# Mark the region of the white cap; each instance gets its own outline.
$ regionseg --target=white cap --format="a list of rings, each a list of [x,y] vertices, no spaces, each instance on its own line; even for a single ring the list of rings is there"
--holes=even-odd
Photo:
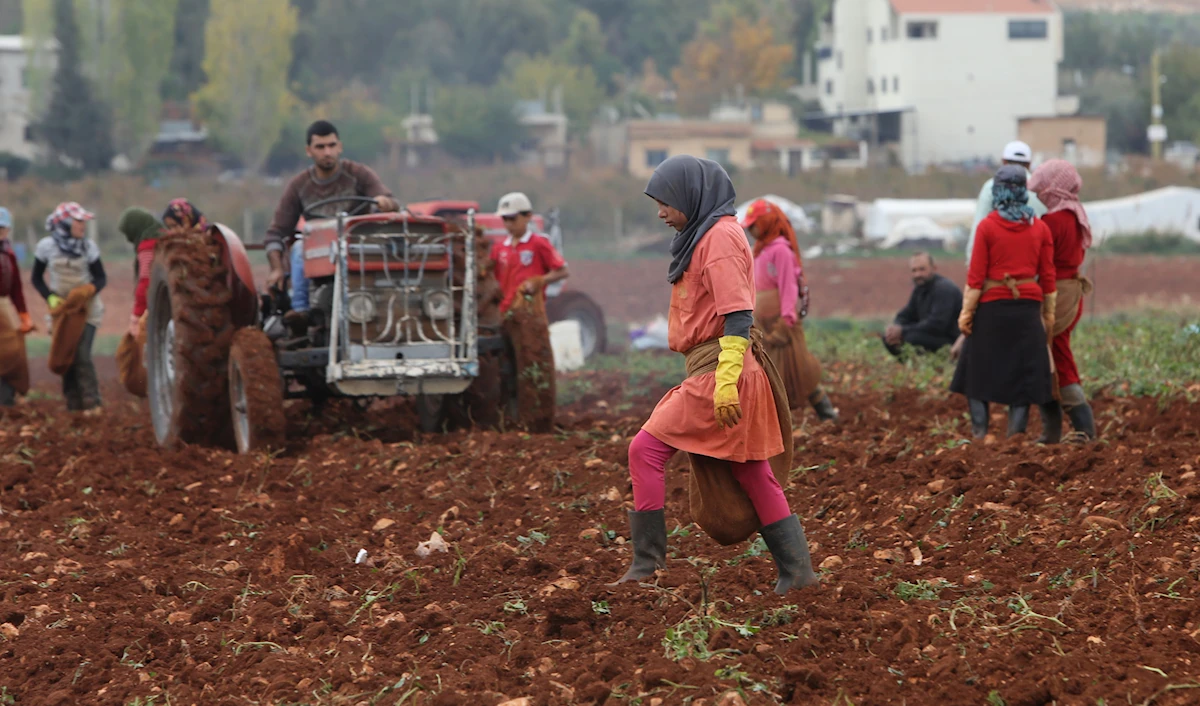
[[[1027,143],[1020,141],[1013,141],[1006,145],[1003,152],[1002,159],[1006,161],[1018,162],[1026,164],[1032,163],[1032,151],[1030,147]]]
[[[530,200],[524,193],[518,192],[513,192],[502,196],[499,202],[497,210],[497,215],[504,217],[514,216],[526,212],[532,212],[533,208]]]

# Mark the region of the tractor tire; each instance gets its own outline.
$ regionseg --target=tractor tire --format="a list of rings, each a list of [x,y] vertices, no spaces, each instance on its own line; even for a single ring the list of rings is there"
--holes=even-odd
[[[447,423],[447,396],[440,394],[430,394],[418,393],[414,401],[418,417],[418,425],[421,432],[428,433],[437,433],[445,430]]]
[[[581,292],[567,290],[558,296],[548,299],[547,304],[547,315],[551,323],[566,320],[576,320],[580,326],[584,360],[590,360],[594,355],[605,352],[607,347],[607,327],[602,309],[589,297]]]
[[[237,451],[242,454],[265,450],[280,449],[286,445],[286,419],[283,409],[283,381],[277,363],[273,344],[263,331],[257,328],[247,327],[236,332],[229,355],[228,372],[231,419]]]
[[[232,298],[228,283],[228,267],[222,261],[222,246],[204,232],[176,230],[160,238],[152,265],[148,301],[146,360],[148,397],[156,440],[162,447],[182,443],[233,447],[227,374],[229,354],[234,332],[230,311]]]

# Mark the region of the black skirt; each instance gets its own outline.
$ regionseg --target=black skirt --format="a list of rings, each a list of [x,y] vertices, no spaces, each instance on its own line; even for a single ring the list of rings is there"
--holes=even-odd
[[[1041,319],[1041,302],[1023,299],[994,301],[979,305],[975,316],[972,334],[967,337],[950,387],[951,391],[972,399],[1001,404],[1019,406],[1052,402],[1052,375],[1046,334]]]

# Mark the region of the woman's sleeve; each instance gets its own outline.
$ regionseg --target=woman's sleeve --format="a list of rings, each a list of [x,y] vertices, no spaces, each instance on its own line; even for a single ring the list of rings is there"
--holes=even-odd
[[[36,291],[45,299],[49,299],[52,293],[45,281],[44,275],[47,265],[46,261],[39,259],[35,259],[31,274],[31,282]]]
[[[23,291],[23,284],[20,277],[20,273],[18,264],[15,254],[11,253],[6,253],[10,260],[11,267],[14,275],[12,279],[11,289],[9,296],[18,313],[24,314],[28,313]]]
[[[95,290],[97,294],[107,285],[107,278],[101,259],[96,259],[89,263],[89,270]]]
[[[1056,270],[1054,264],[1054,243],[1053,236],[1048,226],[1043,222],[1038,220],[1043,234],[1039,259],[1039,265],[1038,269],[1039,281],[1043,294],[1056,293]]]
[[[797,315],[797,300],[799,296],[799,271],[794,253],[789,250],[780,249],[775,256],[776,270],[778,274],[778,285],[780,298],[781,318],[785,319],[789,325],[794,325]]]
[[[990,232],[987,220],[979,224],[974,240],[967,277],[967,286],[974,289],[983,289],[989,264],[988,260],[989,256],[988,240]]]
[[[147,272],[147,276],[138,278],[135,290],[135,300],[132,314],[139,317],[147,310],[147,297],[150,281],[150,279]]]

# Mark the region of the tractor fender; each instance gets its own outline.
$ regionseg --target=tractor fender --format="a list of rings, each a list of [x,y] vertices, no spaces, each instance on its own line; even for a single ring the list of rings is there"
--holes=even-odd
[[[236,232],[223,224],[216,223],[211,226],[211,232],[217,241],[222,244],[225,260],[229,266],[228,282],[232,296],[231,306],[233,322],[236,327],[254,326],[257,322],[259,305],[251,264],[245,246]]]

